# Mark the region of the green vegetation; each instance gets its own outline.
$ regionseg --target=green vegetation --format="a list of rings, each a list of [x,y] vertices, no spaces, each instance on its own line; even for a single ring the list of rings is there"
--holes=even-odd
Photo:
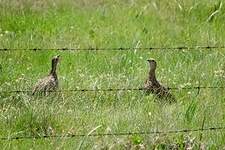
[[[166,47],[206,45],[215,46],[224,45],[225,37],[225,15],[224,2],[216,0],[174,0],[170,1],[162,0],[129,0],[124,1],[100,0],[67,0],[63,1],[43,0],[34,1],[30,0],[0,0],[0,48],[81,48],[96,47],[100,48],[119,47]],[[171,92],[176,96],[178,102],[174,104],[162,104],[155,101],[152,95],[147,96],[141,91],[97,92],[77,92],[53,94],[47,97],[33,97],[28,94],[0,93],[0,137],[29,136],[68,134],[87,134],[96,127],[100,126],[93,133],[104,133],[150,131],[160,131],[201,128],[204,116],[205,118],[204,128],[210,127],[225,126],[225,89],[202,89],[198,95],[196,90],[176,90]],[[28,51],[12,51],[0,52],[0,90],[30,90],[37,80],[47,74],[50,69],[50,59],[58,53],[62,57],[58,70],[60,89],[89,88],[111,88],[142,87],[149,69],[146,60],[151,57],[156,59],[158,63],[157,76],[162,83],[170,87],[213,86],[225,86],[225,64],[224,59],[225,49],[214,49],[202,50],[197,48],[193,50],[127,51],[81,51],[77,52],[45,51],[36,52]],[[225,132],[221,130],[214,132],[204,132],[200,141],[201,132],[184,133],[161,135],[111,136],[102,137],[72,138],[26,139],[22,140],[0,141],[0,147],[4,149],[76,149],[82,142],[81,149],[123,149],[131,147],[144,146],[148,149],[167,149],[175,144],[182,146],[187,137],[194,138],[194,147],[198,148],[200,143],[211,149],[222,149],[225,145]]]

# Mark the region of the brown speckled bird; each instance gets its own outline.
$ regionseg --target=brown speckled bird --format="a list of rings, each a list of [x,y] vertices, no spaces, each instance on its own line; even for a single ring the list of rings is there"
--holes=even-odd
[[[157,81],[156,77],[155,72],[157,65],[156,61],[153,59],[149,59],[151,60],[146,60],[149,62],[150,68],[149,74],[147,80],[145,82],[144,89],[145,89],[147,94],[150,94],[151,93],[157,96],[158,98],[162,99],[166,99],[170,101],[170,102],[174,102],[176,101],[174,96],[169,92],[168,88],[167,88],[163,86]]]
[[[44,95],[47,95],[48,91],[50,92],[51,91],[55,91],[58,87],[58,80],[56,71],[58,62],[59,62],[59,55],[54,57],[53,57],[52,61],[52,65],[51,70],[49,74],[49,75],[42,79],[38,81],[36,85],[35,85],[33,89],[32,94],[33,95],[38,92],[44,93]]]

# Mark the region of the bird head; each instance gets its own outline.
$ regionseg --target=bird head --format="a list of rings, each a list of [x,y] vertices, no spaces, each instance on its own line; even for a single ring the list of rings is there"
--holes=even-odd
[[[148,61],[151,69],[156,69],[157,64],[155,60],[153,59],[149,59],[146,61]]]
[[[60,59],[59,60],[60,56],[61,55],[58,55],[52,58],[52,62],[53,64],[57,64],[58,63]]]

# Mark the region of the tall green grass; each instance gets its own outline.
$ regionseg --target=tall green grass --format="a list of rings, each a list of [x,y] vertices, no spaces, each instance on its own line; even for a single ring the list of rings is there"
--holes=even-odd
[[[212,1],[208,0],[194,1],[148,1],[144,0],[138,1],[102,1],[98,0],[92,1],[35,1],[10,1],[2,0],[0,4],[0,48],[82,48],[95,47],[99,48],[120,47],[167,47],[203,45],[218,46],[223,45],[225,39],[224,26],[224,10],[223,1]],[[204,116],[205,120],[204,127],[224,126],[224,104],[225,98],[224,89],[201,89],[199,95],[197,90],[177,90],[171,91],[176,97],[178,102],[171,105],[158,103],[152,95],[147,96],[141,91],[99,92],[77,92],[53,94],[47,97],[37,96],[33,97],[28,94],[0,94],[0,137],[51,135],[64,134],[87,134],[97,126],[102,125],[94,133],[105,133],[160,130],[164,131],[188,128],[201,128]],[[28,51],[14,51],[0,52],[0,90],[30,90],[38,79],[47,75],[50,69],[50,59],[57,54],[62,55],[58,70],[60,89],[89,88],[111,88],[142,87],[147,75],[148,69],[147,59],[154,58],[158,61],[157,77],[165,85],[170,87],[207,86],[225,86],[225,64],[224,59],[225,51],[221,49],[215,49],[201,50],[197,48],[192,50],[126,51],[96,51],[92,52],[84,51],[73,52],[47,51],[34,52]],[[39,149],[76,149],[83,140],[82,149],[121,149],[139,147],[167,149],[176,144],[183,148],[186,137],[195,138],[194,145],[196,149],[202,143],[211,149],[222,149],[225,145],[225,135],[223,131],[205,132],[200,142],[200,132],[163,135],[113,136],[69,139],[65,138],[35,139],[8,141],[0,141],[1,147],[5,149],[24,149],[28,148]],[[218,10],[217,14],[211,15]]]

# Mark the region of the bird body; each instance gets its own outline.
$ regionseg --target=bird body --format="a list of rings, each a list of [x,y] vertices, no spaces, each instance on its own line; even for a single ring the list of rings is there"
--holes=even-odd
[[[144,90],[145,89],[147,94],[150,94],[151,93],[157,96],[158,98],[163,99],[163,98],[171,100],[171,101],[175,101],[175,99],[173,95],[169,92],[169,89],[160,84],[156,78],[155,72],[157,65],[156,61],[153,59],[149,60],[148,61],[150,65],[150,69],[148,77],[145,82],[144,86]]]
[[[32,92],[32,96],[33,95],[38,92],[41,92],[45,94],[43,95],[47,95],[48,92],[55,91],[58,87],[58,80],[56,71],[57,65],[59,61],[59,56],[57,56],[52,59],[52,68],[48,76],[47,76],[42,79],[40,79],[34,87]]]

